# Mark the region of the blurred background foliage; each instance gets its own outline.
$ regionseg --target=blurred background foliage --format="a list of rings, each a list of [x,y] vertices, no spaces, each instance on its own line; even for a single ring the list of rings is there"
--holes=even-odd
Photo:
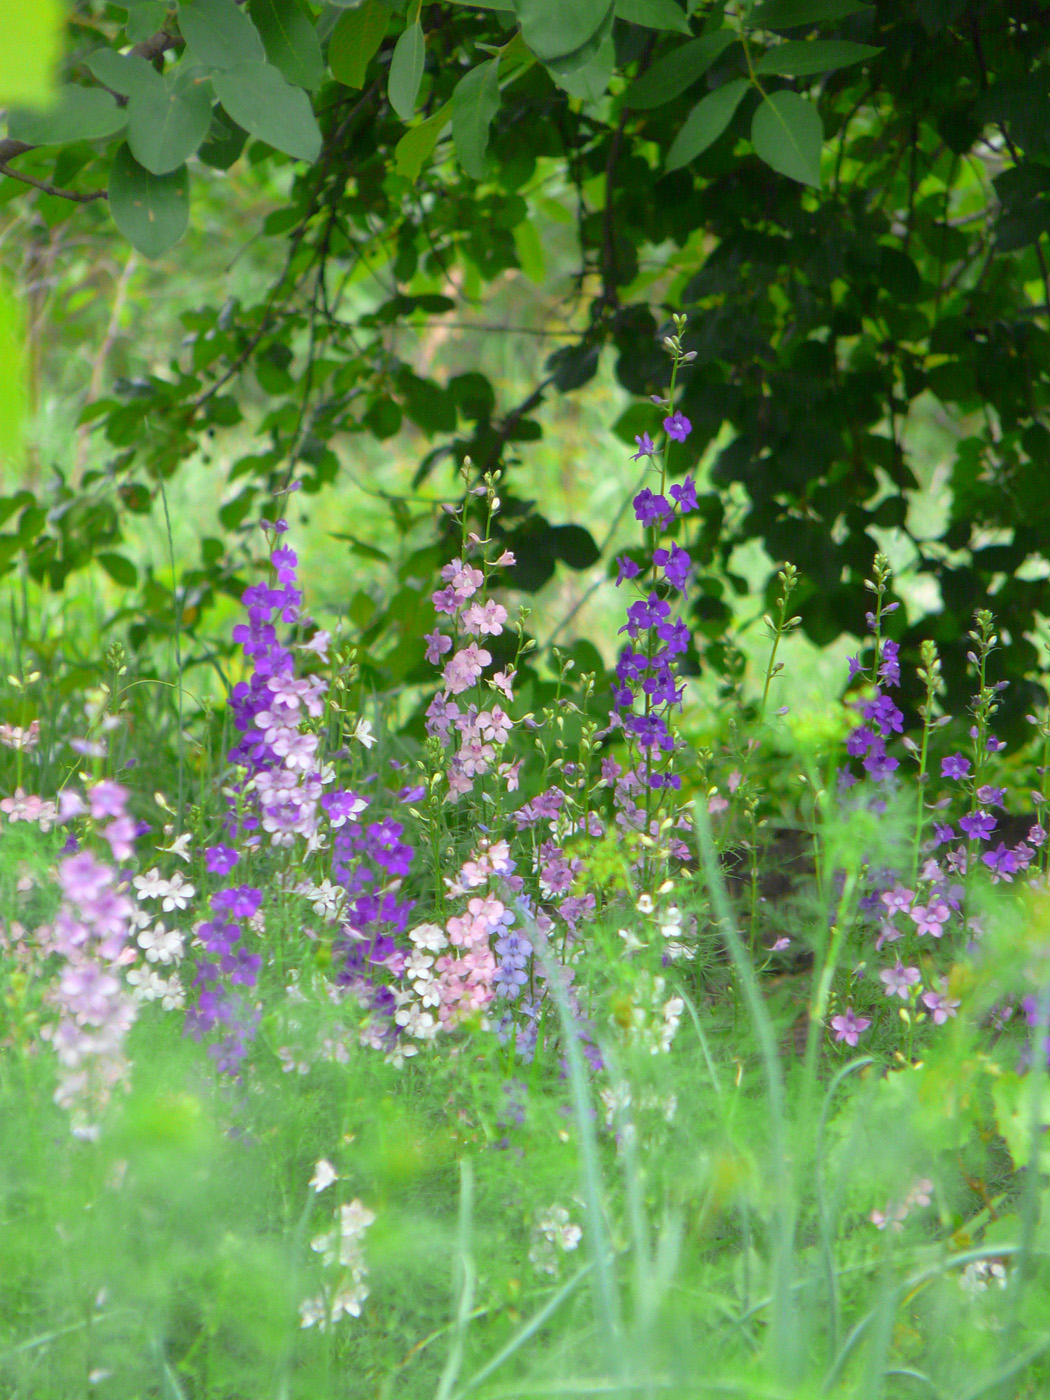
[[[756,647],[781,560],[802,570],[801,692],[829,699],[863,625],[863,579],[879,546],[899,568],[903,659],[914,661],[924,636],[941,646],[949,710],[966,705],[964,633],[989,596],[1004,638],[1002,732],[1017,737],[1039,689],[1036,634],[1050,557],[1048,271],[1050,115],[1045,79],[1050,7],[997,0],[766,0],[761,4],[637,0],[493,5],[202,0],[118,5],[82,0],[68,7],[62,99],[47,113],[11,111],[0,149],[1,255],[26,315],[30,421],[24,458],[7,457],[0,507],[0,568],[12,576],[12,607],[67,657],[80,628],[128,639],[146,673],[169,674],[175,651],[202,695],[217,686],[224,626],[244,584],[257,516],[288,513],[304,548],[308,596],[320,620],[343,617],[373,691],[389,694],[423,678],[418,605],[454,542],[440,504],[458,495],[460,474],[504,470],[502,517],[541,652],[557,642],[589,670],[614,657],[620,598],[603,585],[634,529],[622,510],[644,474],[626,450],[663,415],[647,398],[667,391],[670,313],[684,310],[695,360],[677,399],[694,432],[668,459],[672,476],[694,470],[701,485],[692,604],[696,696],[714,699]]]

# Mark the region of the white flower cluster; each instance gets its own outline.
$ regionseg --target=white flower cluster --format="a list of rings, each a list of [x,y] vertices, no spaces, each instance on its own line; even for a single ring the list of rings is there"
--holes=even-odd
[[[185,935],[175,928],[169,928],[164,920],[156,920],[156,916],[140,904],[130,915],[135,941],[144,957],[144,962],[128,968],[124,978],[138,1002],[160,1002],[164,1010],[181,1009],[185,1003],[185,992],[176,967],[184,955]],[[159,900],[163,913],[177,913],[187,909],[196,892],[196,886],[177,871],[169,878],[162,877],[158,867],[153,867],[144,874],[134,877],[132,881],[139,901]]]
[[[362,1247],[364,1233],[374,1222],[376,1217],[358,1198],[340,1206],[334,1212],[335,1228],[317,1236],[311,1242],[311,1248],[321,1255],[324,1267],[336,1273],[334,1279],[316,1295],[302,1301],[299,1306],[300,1326],[305,1329],[315,1326],[322,1332],[345,1316],[359,1317],[369,1294],[366,1265]],[[318,1194],[339,1178],[331,1163],[323,1159],[316,1164],[310,1185]]]
[[[528,1257],[535,1268],[552,1276],[557,1276],[560,1268],[560,1256],[577,1248],[582,1237],[582,1229],[571,1221],[568,1211],[561,1206],[553,1205],[537,1215],[533,1230],[533,1240]]]
[[[631,996],[617,1000],[616,1010],[610,1018],[610,1024],[617,1028],[629,1046],[643,1048],[653,1055],[669,1052],[677,1031],[684,1008],[684,1001],[679,995],[665,998],[666,982],[663,977],[642,971],[635,983]]]

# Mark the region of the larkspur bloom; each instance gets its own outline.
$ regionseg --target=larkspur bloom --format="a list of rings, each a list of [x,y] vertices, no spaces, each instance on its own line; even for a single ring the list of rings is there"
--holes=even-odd
[[[882,970],[879,975],[885,986],[885,993],[887,997],[896,995],[906,1002],[909,998],[910,988],[920,982],[921,975],[919,969],[914,967],[904,967],[899,961],[894,968]]]
[[[958,752],[941,760],[941,776],[953,779],[964,779],[970,774],[970,761]]]
[[[692,423],[677,409],[672,415],[663,420],[663,426],[669,437],[675,441],[684,442],[691,431]]]
[[[843,1042],[852,1047],[856,1047],[858,1043],[858,1037],[872,1025],[870,1018],[858,1017],[850,1006],[845,1013],[832,1017],[830,1023],[835,1033],[836,1041]]]

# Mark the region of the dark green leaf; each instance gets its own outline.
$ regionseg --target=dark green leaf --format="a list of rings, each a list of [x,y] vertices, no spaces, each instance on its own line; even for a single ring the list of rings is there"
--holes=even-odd
[[[733,79],[705,97],[693,108],[668,151],[666,169],[671,171],[686,165],[721,136],[732,119],[749,86],[747,79]]]
[[[561,347],[548,357],[545,368],[553,374],[556,387],[563,392],[569,392],[581,387],[592,379],[597,371],[600,357],[600,345],[582,343]]]
[[[367,67],[378,50],[387,29],[390,12],[379,0],[366,0],[363,5],[341,16],[329,39],[328,62],[333,75],[343,85],[355,88],[363,88]]]
[[[99,88],[68,85],[58,88],[56,104],[38,113],[15,109],[9,113],[8,134],[13,139],[37,146],[65,144],[72,141],[103,139],[123,129],[127,120],[127,113],[119,107],[111,95]]]
[[[572,0],[572,4],[559,0],[514,0],[514,7],[525,43],[542,63],[555,63],[579,52],[603,29],[613,11],[613,0]],[[593,55],[588,54],[584,61]]]
[[[590,567],[600,559],[600,552],[593,538],[585,528],[572,524],[552,527],[550,531],[551,549],[553,553],[570,567],[578,570]]]
[[[170,78],[161,82],[160,89],[138,90],[129,102],[127,140],[130,150],[138,162],[153,174],[162,175],[175,170],[200,147],[211,125],[212,109],[210,94],[205,84],[180,84],[177,88]]]
[[[871,7],[870,3],[863,3],[859,0],[766,0],[751,12],[747,20],[748,28],[780,30],[834,21]]]
[[[627,89],[625,104],[632,109],[644,109],[658,107],[678,96],[705,73],[723,52],[737,40],[736,34],[727,26],[681,45],[659,59]]]
[[[820,158],[823,139],[823,128],[815,106],[792,91],[782,90],[768,95],[756,110],[752,125],[752,141],[760,158],[774,170],[796,181],[820,188]]]
[[[309,100],[304,92],[289,85],[278,70],[267,62],[251,62],[214,75],[212,84],[227,114],[252,136],[296,158],[313,162],[321,151],[322,138]]]
[[[342,533],[330,532],[329,537],[349,544],[351,552],[361,557],[380,562],[390,562],[390,555],[353,535]]]
[[[187,227],[189,210],[188,176],[185,167],[165,175],[153,175],[137,163],[125,143],[114,158],[109,181],[109,208],[118,229],[138,251],[148,258],[158,258],[178,241]]]
[[[261,36],[268,59],[291,84],[313,91],[323,82],[325,66],[320,42],[312,19],[297,0],[249,0],[249,12]]]
[[[597,102],[607,91],[611,77],[616,65],[614,41],[611,32],[604,37],[594,53],[582,66],[571,65],[561,70],[549,65],[548,70],[555,83],[575,99],[591,102]]]
[[[134,587],[138,580],[138,574],[135,565],[125,557],[111,552],[102,552],[95,556],[98,562],[109,576],[117,583],[125,587]]]
[[[653,29],[675,31],[687,34],[691,32],[687,16],[675,0],[615,0],[615,13],[617,18],[640,26]]]
[[[438,140],[451,118],[451,101],[426,120],[406,131],[395,147],[395,168],[398,173],[414,183],[425,163],[432,154]]]
[[[125,33],[129,43],[136,44],[147,40],[162,29],[167,12],[168,7],[164,0],[137,0],[129,8],[128,18],[125,27]]]
[[[96,50],[87,60],[85,65],[101,83],[118,94],[128,97],[161,91],[163,87],[163,78],[144,58],[134,55],[122,55],[111,49]]]
[[[178,7],[179,28],[194,56],[210,70],[219,71],[233,68],[251,61],[261,61],[266,57],[262,39],[248,15],[231,0],[180,0]]]
[[[391,105],[402,121],[408,122],[414,113],[425,61],[425,39],[421,25],[417,21],[406,28],[397,40],[391,60],[388,83],[388,95]]]
[[[452,131],[457,156],[465,171],[476,180],[483,179],[486,168],[485,158],[489,137],[489,129],[499,107],[498,57],[476,67],[459,81],[452,93]]]
[[[209,167],[221,170],[228,170],[242,154],[248,134],[220,110],[214,110],[212,116],[211,125],[206,139],[197,152],[198,159]]]
[[[755,71],[760,74],[772,74],[788,76],[803,76],[830,71],[870,59],[882,52],[881,48],[839,40],[818,41],[788,41],[768,50],[755,65]]]

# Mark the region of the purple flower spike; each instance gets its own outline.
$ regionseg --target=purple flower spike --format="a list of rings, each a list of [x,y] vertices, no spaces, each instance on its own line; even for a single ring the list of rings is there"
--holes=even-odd
[[[634,499],[633,503],[635,508],[636,518],[643,525],[662,525],[673,516],[673,509],[664,496],[654,494],[650,488],[644,488]]]

